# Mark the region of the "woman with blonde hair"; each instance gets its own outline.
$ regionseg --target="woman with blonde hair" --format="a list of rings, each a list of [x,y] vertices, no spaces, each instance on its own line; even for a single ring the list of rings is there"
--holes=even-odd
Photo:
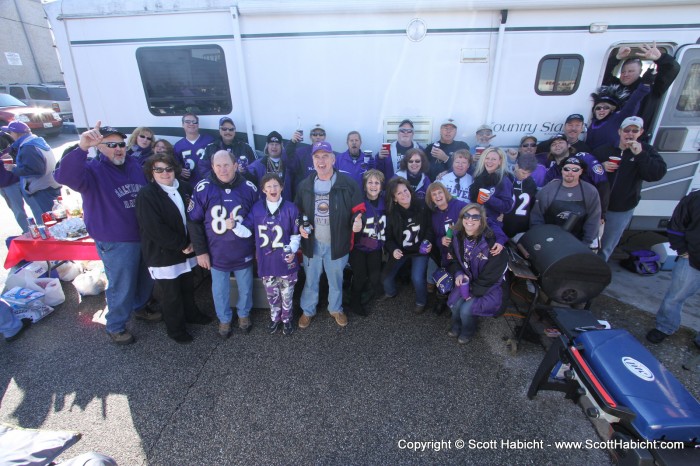
[[[473,176],[473,181],[470,187],[469,196],[471,201],[484,205],[488,217],[502,225],[502,215],[510,211],[514,205],[513,194],[513,184],[507,173],[507,166],[506,155],[502,149],[495,147],[490,147],[483,152],[477,163]]]
[[[127,155],[136,158],[143,167],[147,158],[153,154],[153,148],[155,144],[155,139],[153,131],[146,127],[137,127],[130,136],[127,145]]]

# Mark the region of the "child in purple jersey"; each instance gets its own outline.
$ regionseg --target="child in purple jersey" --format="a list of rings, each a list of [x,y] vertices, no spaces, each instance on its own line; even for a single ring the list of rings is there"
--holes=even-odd
[[[363,186],[366,211],[365,215],[366,221],[361,231],[355,234],[354,243],[354,248],[351,250],[349,260],[353,274],[351,300],[351,311],[362,316],[367,316],[366,299],[364,305],[362,295],[369,284],[370,291],[376,296],[381,296],[383,291],[381,283],[382,249],[384,244],[386,219],[385,210],[385,205],[382,193],[384,178],[384,174],[377,169],[370,169],[363,174]]]
[[[281,329],[284,335],[293,333],[292,316],[292,304],[294,289],[297,280],[298,262],[295,255],[299,248],[300,240],[298,220],[299,212],[295,204],[281,198],[285,183],[277,173],[266,173],[261,180],[260,187],[266,198],[258,201],[251,210],[250,217],[254,229],[258,275],[263,281],[271,311],[271,320],[269,331],[272,335]]]

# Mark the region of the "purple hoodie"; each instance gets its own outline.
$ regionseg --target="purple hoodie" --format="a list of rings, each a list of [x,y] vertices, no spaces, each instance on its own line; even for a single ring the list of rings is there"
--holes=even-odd
[[[148,183],[139,163],[135,158],[127,156],[124,165],[116,166],[105,156],[100,154],[92,160],[87,159],[88,152],[78,147],[64,156],[54,174],[56,181],[80,193],[83,200],[84,219],[89,235],[97,241],[112,242],[140,242],[139,228],[136,216],[136,197],[140,189]]]

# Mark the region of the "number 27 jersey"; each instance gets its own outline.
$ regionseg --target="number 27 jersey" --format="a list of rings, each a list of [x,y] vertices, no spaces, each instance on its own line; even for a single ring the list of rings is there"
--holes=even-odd
[[[203,223],[212,267],[218,270],[225,271],[239,270],[252,265],[254,254],[254,237],[242,238],[236,235],[233,231],[226,228],[226,219],[233,217],[237,223],[241,223],[252,232],[254,228],[247,216],[258,198],[257,190],[251,182],[245,180],[241,177],[237,177],[237,182],[222,187],[209,179],[204,179],[196,185],[188,210],[190,220],[197,223]]]

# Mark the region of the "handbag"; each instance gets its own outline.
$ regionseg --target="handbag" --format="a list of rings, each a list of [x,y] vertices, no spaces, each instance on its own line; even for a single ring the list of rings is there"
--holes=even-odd
[[[631,271],[643,275],[652,275],[657,273],[660,269],[660,257],[654,252],[650,250],[638,250],[630,252],[630,257],[622,261],[621,260],[621,265]]]

